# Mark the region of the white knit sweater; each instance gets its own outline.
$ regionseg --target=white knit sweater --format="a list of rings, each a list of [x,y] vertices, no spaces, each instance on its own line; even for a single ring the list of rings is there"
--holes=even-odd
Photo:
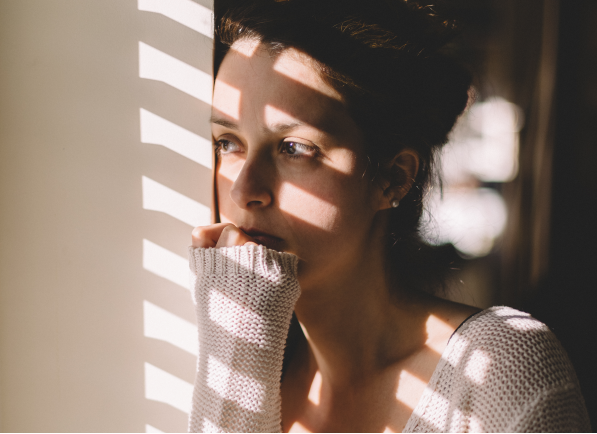
[[[296,278],[297,262],[296,256],[267,249],[262,246],[245,246],[216,249],[190,248],[190,267],[195,277],[194,290],[199,332],[199,353],[191,414],[189,421],[189,432],[279,432],[281,428],[281,407],[280,390],[282,366],[285,344],[294,306],[300,294],[298,282]]]
[[[451,338],[419,402],[405,427],[404,432],[590,432],[589,419],[574,370],[565,352],[556,338],[547,326],[527,314],[508,307],[493,307],[479,313],[462,324]]]
[[[280,382],[285,343],[294,306],[300,294],[296,276],[297,260],[295,256],[270,250],[262,246],[245,246],[217,249],[189,249],[191,269],[195,277],[194,294],[198,319],[200,348],[189,428],[189,432],[279,432],[281,428]],[[525,313],[506,307],[494,307],[479,313],[465,322],[452,336],[432,377],[403,432],[578,432],[590,431],[588,416],[574,371],[562,347],[546,326]]]

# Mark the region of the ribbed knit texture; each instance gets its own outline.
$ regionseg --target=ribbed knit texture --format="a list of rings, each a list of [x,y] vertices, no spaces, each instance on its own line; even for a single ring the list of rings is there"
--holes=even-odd
[[[189,432],[281,432],[281,409],[280,386],[285,343],[294,306],[300,294],[297,278],[297,256],[266,249],[262,246],[238,246],[218,249],[189,248],[190,267],[195,277],[194,290],[199,332],[199,354],[189,427]]]
[[[526,313],[507,307],[493,307],[478,314],[463,324],[452,337],[424,393],[407,424],[403,432],[590,432],[590,427],[588,416],[575,373],[565,352],[549,328]]]
[[[190,265],[195,276],[194,295],[197,308],[200,348],[189,430],[193,432],[279,432],[281,428],[280,380],[284,348],[293,309],[300,293],[296,275],[297,260],[295,256],[266,249],[262,245],[216,249],[190,249]],[[589,419],[574,371],[564,350],[548,327],[525,313],[506,307],[493,307],[477,314],[462,325],[451,338],[429,383],[403,432],[590,432]]]

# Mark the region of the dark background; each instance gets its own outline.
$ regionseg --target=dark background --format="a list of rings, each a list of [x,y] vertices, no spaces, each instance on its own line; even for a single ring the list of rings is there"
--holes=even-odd
[[[593,429],[597,426],[597,319],[595,298],[597,261],[597,167],[597,1],[562,1],[559,8],[556,86],[555,93],[552,181],[551,189],[549,267],[539,282],[533,296],[521,306],[550,325],[568,352],[576,369],[591,418]]]

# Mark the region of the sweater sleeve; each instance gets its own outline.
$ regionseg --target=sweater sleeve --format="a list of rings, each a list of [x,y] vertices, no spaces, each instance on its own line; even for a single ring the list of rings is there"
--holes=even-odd
[[[267,249],[263,246],[237,246],[217,249],[190,248],[190,267],[194,276],[193,295],[197,313],[199,337],[199,353],[189,425],[189,432],[281,432],[281,409],[280,386],[285,343],[294,306],[301,292],[296,277],[297,256]]]

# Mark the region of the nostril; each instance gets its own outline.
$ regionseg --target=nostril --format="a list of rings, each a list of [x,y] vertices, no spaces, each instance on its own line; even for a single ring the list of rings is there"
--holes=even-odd
[[[257,208],[266,206],[272,202],[272,180],[270,166],[264,164],[264,160],[257,158],[248,158],[244,163],[234,182],[230,191],[230,198],[242,209]]]

